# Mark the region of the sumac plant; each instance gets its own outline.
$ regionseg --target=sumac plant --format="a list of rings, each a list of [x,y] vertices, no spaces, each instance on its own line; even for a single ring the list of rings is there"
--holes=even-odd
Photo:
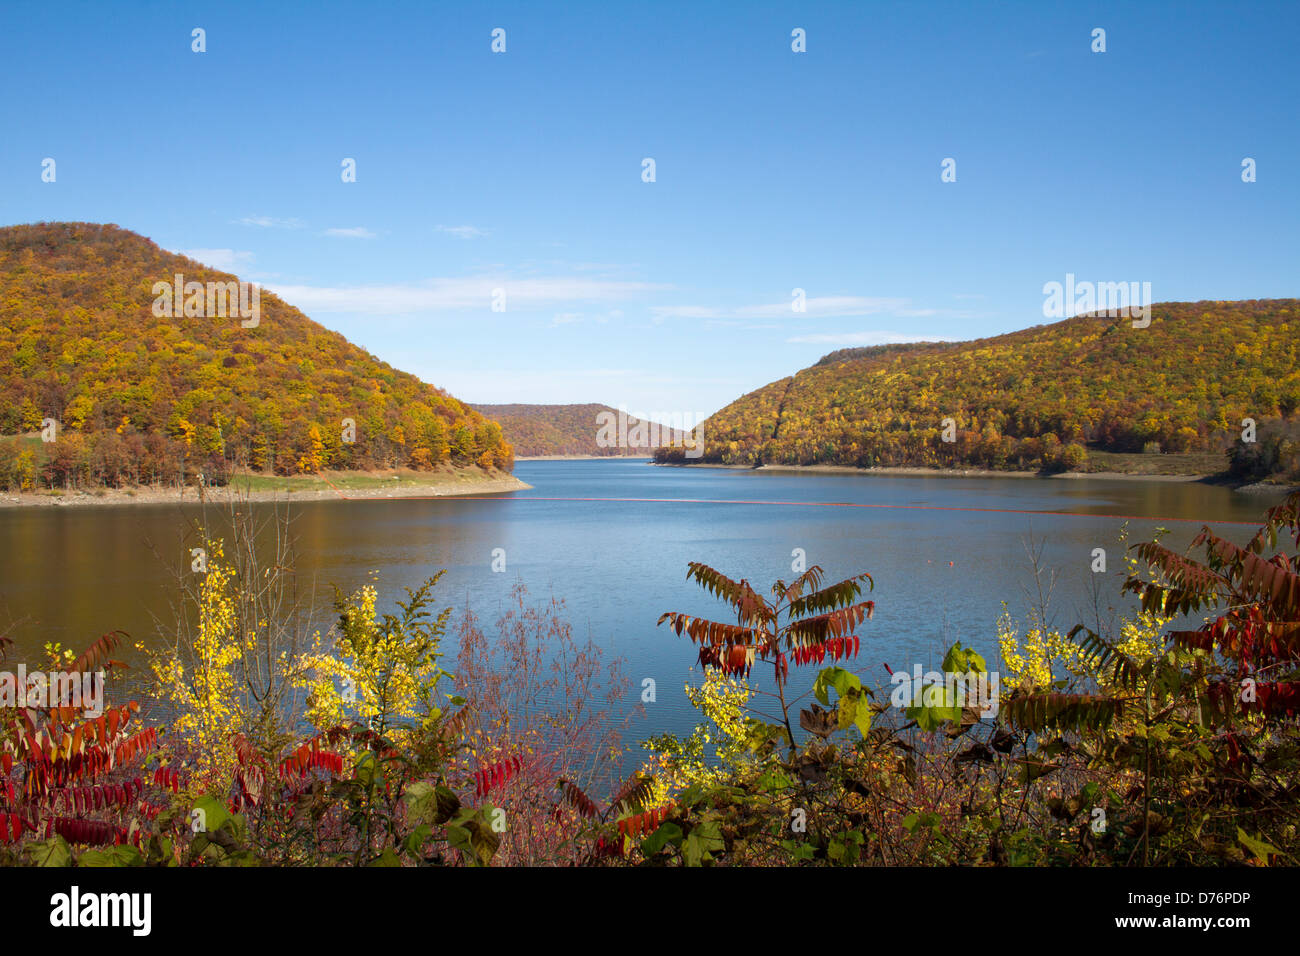
[[[732,607],[736,615],[736,623],[715,621],[678,612],[666,612],[657,623],[666,623],[680,636],[686,636],[699,646],[699,662],[728,674],[749,674],[758,661],[771,664],[790,753],[794,754],[795,740],[786,692],[790,665],[821,663],[828,654],[835,660],[855,655],[861,646],[854,630],[874,613],[874,601],[860,601],[864,581],[869,590],[873,585],[871,575],[862,573],[822,588],[823,569],[813,565],[788,585],[780,579],[770,588],[770,598],[757,593],[745,578],[737,582],[704,563],[690,562],[686,576]],[[849,708],[855,707],[861,690],[854,688],[846,690]]]
[[[654,778],[638,772],[616,789],[607,807],[603,810],[576,784],[562,778],[557,783],[562,804],[574,810],[581,819],[595,826],[598,835],[586,862],[594,862],[608,858],[626,856],[632,847],[634,838],[649,835],[668,820],[674,809],[674,802],[669,800],[657,806],[653,805],[655,792]],[[553,812],[556,819],[561,819],[559,803]]]
[[[521,763],[510,761],[484,768],[469,779],[449,781],[444,756],[464,747],[460,740],[465,715],[463,708],[448,716],[416,724],[400,736],[381,733],[358,721],[333,727],[272,753],[261,751],[241,735],[233,740],[237,766],[230,810],[240,810],[249,823],[248,835],[232,831],[240,840],[203,848],[208,859],[216,863],[245,862],[245,853],[255,853],[259,862],[274,865],[386,866],[460,864],[474,866],[490,864],[500,842],[489,803],[476,801],[519,771]]]
[[[84,675],[118,666],[109,656],[126,636],[114,631],[97,639],[84,653],[45,676],[45,691],[30,693],[34,688],[18,687],[13,706],[0,708],[0,858],[9,863],[55,864],[108,862],[143,863],[149,854],[157,863],[172,859],[171,847],[156,840],[153,822],[169,805],[169,791],[174,789],[176,770],[148,772],[144,762],[158,750],[159,729],[139,726],[137,701],[118,706],[103,705],[100,713],[90,714],[71,686]],[[8,641],[0,642],[0,662],[7,658]]]
[[[1167,631],[1154,650],[1137,648],[1122,635],[1075,628],[1079,667],[1063,680],[1002,695],[996,717],[965,708],[885,707],[847,669],[831,665],[818,672],[811,701],[798,715],[806,739],[797,745],[791,732],[786,663],[837,661],[857,650],[851,631],[870,611],[856,591],[856,578],[821,589],[816,569],[790,586],[777,582],[770,599],[702,564],[691,564],[689,575],[736,609],[735,624],[670,613],[660,619],[697,643],[707,682],[691,699],[708,719],[685,744],[666,734],[649,747],[677,781],[670,812],[619,830],[633,850],[609,859],[643,864],[1094,865],[1296,865],[1300,805],[1300,493],[1266,513],[1263,525],[1244,545],[1227,540],[1207,525],[1182,554],[1153,541],[1133,546],[1136,559],[1123,587],[1151,618],[1188,620]],[[774,667],[781,722],[743,718],[752,689],[742,680],[760,660]],[[983,671],[982,660],[958,644],[945,660],[944,671]],[[717,766],[702,765],[698,741],[716,745]]]
[[[616,839],[627,856],[650,865],[763,864],[809,861],[857,862],[863,841],[857,828],[868,817],[845,779],[864,789],[859,779],[870,772],[864,764],[883,748],[881,768],[892,773],[896,764],[888,745],[869,740],[873,716],[881,710],[859,678],[840,666],[823,667],[817,674],[810,693],[829,710],[812,703],[796,715],[806,739],[797,742],[790,709],[799,702],[789,695],[790,668],[856,657],[862,643],[854,630],[873,614],[874,602],[860,599],[873,580],[865,573],[823,587],[823,569],[813,566],[789,584],[779,580],[762,596],[745,580],[736,581],[702,563],[692,562],[687,575],[735,610],[735,624],[669,611],[658,620],[698,645],[698,660],[706,670],[706,683],[691,699],[711,720],[684,743],[667,734],[647,742],[678,792],[659,790],[655,808],[619,823]],[[777,723],[748,702],[753,689],[744,680],[758,663],[771,666],[780,713]],[[711,742],[717,748],[718,768],[701,766],[699,746]],[[872,755],[860,760],[850,749],[866,743]]]
[[[1178,864],[1299,862],[1294,855],[1300,821],[1300,575],[1296,550],[1300,545],[1300,496],[1298,492],[1267,512],[1264,524],[1243,548],[1223,538],[1206,525],[1182,555],[1152,541],[1133,547],[1150,572],[1128,577],[1123,589],[1138,596],[1145,611],[1162,615],[1204,614],[1200,627],[1169,631],[1162,652],[1144,661],[1129,657],[1109,638],[1080,627],[1073,632],[1094,668],[1115,690],[1023,695],[1004,702],[1002,713],[1010,723],[1038,738],[1041,776],[1079,765],[1107,782],[1108,806],[1099,801],[1097,787],[1061,798],[1058,817],[1076,821],[1084,842],[1117,863]],[[1110,815],[1104,829],[1086,824],[1099,806]]]

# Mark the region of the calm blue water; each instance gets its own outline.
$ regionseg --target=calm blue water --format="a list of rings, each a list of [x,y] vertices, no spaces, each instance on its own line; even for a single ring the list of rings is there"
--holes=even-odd
[[[378,569],[381,595],[391,599],[442,567],[449,570],[436,592],[444,603],[472,607],[489,633],[517,580],[537,599],[564,598],[575,633],[626,659],[630,705],[637,702],[643,678],[655,679],[658,698],[631,734],[688,730],[695,718],[681,691],[695,657],[691,643],[654,623],[667,609],[728,619],[722,606],[684,579],[688,561],[704,561],[735,578],[746,577],[764,593],[775,578],[793,579],[792,550],[804,549],[808,565],[821,564],[831,581],[866,570],[875,578],[876,615],[859,630],[864,643],[856,668],[867,683],[887,683],[886,662],[895,669],[937,665],[945,648],[958,639],[995,659],[994,627],[1004,601],[1021,616],[1035,590],[1026,542],[1041,544],[1045,583],[1055,574],[1052,607],[1061,626],[1097,622],[1090,590],[1099,585],[1102,607],[1121,606],[1118,532],[1129,514],[1131,541],[1146,540],[1161,523],[1171,529],[1165,543],[1182,549],[1204,522],[1254,521],[1272,501],[1199,484],[1082,479],[1042,480],[769,473],[711,468],[660,468],[636,460],[520,462],[515,472],[534,490],[482,500],[375,500],[297,504],[301,583],[328,607],[331,583],[352,590]],[[168,618],[168,572],[153,549],[177,561],[186,514],[177,505],[109,508],[0,510],[0,624],[16,622],[11,635],[30,661],[43,642],[54,639],[79,649],[95,636],[116,627],[152,641],[155,615]],[[1089,569],[1096,546],[1108,550],[1109,575],[1093,575]],[[1250,526],[1215,526],[1230,539],[1244,541]],[[495,548],[505,550],[506,572],[490,570]],[[693,499],[673,501],[547,500],[558,498]],[[873,507],[827,507],[830,502]]]

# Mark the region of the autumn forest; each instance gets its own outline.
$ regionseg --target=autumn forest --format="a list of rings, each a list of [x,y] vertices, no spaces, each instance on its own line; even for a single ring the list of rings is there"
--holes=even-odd
[[[244,327],[238,318],[154,317],[152,285],[180,273],[191,279],[225,281],[232,277],[162,250],[146,238],[109,224],[47,223],[0,228],[0,436],[29,436],[0,438],[0,488],[20,490],[171,483],[202,473],[210,483],[222,483],[232,464],[279,475],[308,474],[327,469],[432,468],[467,464],[509,470],[514,456],[498,425],[442,391],[388,365],[265,292],[257,327]],[[45,443],[34,436],[52,418],[59,440]]]
[[[201,281],[233,278],[161,249],[145,238],[111,225],[51,223],[0,229],[0,489],[19,490],[184,483],[198,475],[219,485],[234,467],[277,476],[386,468],[423,470],[468,465],[509,471],[515,455],[614,455],[637,450],[596,446],[598,405],[468,405],[359,349],[268,292],[255,328],[231,319],[153,316],[151,286],[179,272]],[[1157,304],[1149,328],[1134,328],[1129,319],[1090,315],[982,340],[871,347],[832,352],[815,365],[741,397],[703,423],[704,454],[692,463],[944,467],[1055,471],[1089,470],[1090,453],[1207,453],[1239,480],[1300,477],[1300,302],[1293,300]],[[660,462],[689,462],[681,446],[658,449]],[[1247,418],[1255,425],[1255,441],[1240,441]],[[52,422],[61,441],[39,441]]]
[[[694,463],[946,467],[1055,471],[1084,470],[1091,452],[1167,454],[1210,451],[1225,469],[1242,478],[1300,477],[1300,300],[1283,300],[1155,304],[1148,327],[1134,327],[1133,319],[1091,315],[970,342],[895,345],[835,351],[811,367],[741,397],[706,421],[704,454]],[[680,448],[658,451],[660,461],[685,462]],[[1255,423],[1254,440],[1242,441],[1246,418]]]

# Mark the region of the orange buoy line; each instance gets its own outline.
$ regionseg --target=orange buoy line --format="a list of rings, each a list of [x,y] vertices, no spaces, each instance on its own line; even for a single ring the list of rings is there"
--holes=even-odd
[[[415,495],[401,496],[401,500],[494,501],[556,501],[579,502],[708,504],[798,507],[831,507],[865,509],[941,511],[947,512],[1034,515],[1159,522],[1184,522],[1228,524],[1258,527],[1259,521],[1240,521],[1224,519],[1207,522],[1202,518],[1152,517],[1137,515],[1020,509],[964,507],[909,504],[897,504],[728,499],[625,497],[585,497],[539,496],[511,497],[512,492],[499,495],[485,496]],[[345,495],[331,483],[342,499],[350,501],[391,501],[400,499]]]

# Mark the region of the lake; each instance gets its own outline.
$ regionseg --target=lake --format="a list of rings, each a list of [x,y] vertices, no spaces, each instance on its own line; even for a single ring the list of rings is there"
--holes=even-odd
[[[449,569],[435,593],[443,604],[472,607],[489,634],[516,581],[527,586],[531,599],[564,598],[575,633],[626,659],[630,706],[638,702],[643,678],[656,680],[657,698],[630,734],[688,730],[695,720],[681,685],[700,676],[691,642],[655,625],[667,609],[728,619],[724,608],[685,578],[688,561],[704,561],[734,578],[747,577],[764,594],[776,578],[793,579],[792,552],[803,548],[808,565],[821,564],[831,581],[865,570],[874,576],[876,615],[859,630],[863,648],[854,668],[870,684],[888,682],[885,668],[937,667],[945,648],[958,639],[996,661],[995,625],[1004,601],[1022,619],[1034,581],[1027,543],[1042,547],[1042,564],[1057,575],[1052,605],[1057,625],[1094,624],[1093,587],[1099,586],[1103,606],[1128,606],[1118,593],[1123,567],[1117,536],[1127,517],[1131,542],[1146,540],[1163,524],[1168,545],[1182,550],[1206,520],[1239,544],[1277,496],[1249,496],[1198,483],[1125,480],[917,477],[657,467],[640,460],[518,462],[515,473],[534,489],[485,499],[388,499],[295,504],[300,583],[314,590],[327,625],[332,583],[351,591],[378,570],[381,602],[386,605],[439,569]],[[0,627],[12,622],[17,659],[36,663],[43,643],[56,640],[78,651],[98,635],[115,628],[152,642],[155,616],[167,621],[172,590],[165,561],[190,563],[181,536],[194,510],[176,505],[136,505],[117,507],[0,509]],[[1107,549],[1108,574],[1091,573],[1093,548]],[[494,549],[504,549],[505,572],[492,571]],[[142,664],[139,654],[127,651],[127,663]]]

